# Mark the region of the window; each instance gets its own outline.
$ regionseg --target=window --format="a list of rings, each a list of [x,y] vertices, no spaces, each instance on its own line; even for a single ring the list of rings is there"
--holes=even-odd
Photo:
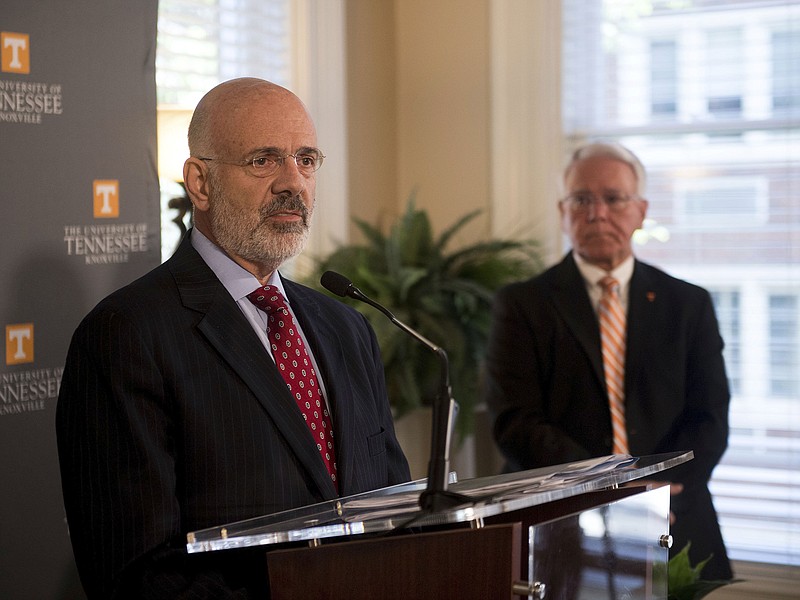
[[[799,296],[788,294],[773,294],[769,296],[770,367],[770,390],[772,395],[781,397],[796,398],[800,393],[800,373],[796,367],[800,362],[799,336],[800,312]]]
[[[676,43],[671,40],[653,40],[650,44],[650,78],[651,100],[651,113],[653,118],[674,118],[677,112],[677,83],[676,70],[677,66]]]
[[[192,110],[204,93],[219,82],[238,76],[261,77],[285,86],[291,85],[290,5],[286,0],[159,0],[158,37],[156,70],[158,105]]]
[[[724,356],[731,392],[735,395],[741,393],[741,358],[740,293],[736,291],[716,291],[709,288],[715,308],[721,334],[725,342]]]
[[[741,28],[709,29],[705,31],[705,36],[707,45],[705,58],[707,91],[706,89],[707,109],[709,115],[715,118],[735,118],[741,116],[742,108],[742,96],[741,87],[743,76],[742,69],[743,65]]]
[[[683,226],[708,229],[737,227],[744,228],[765,223],[768,217],[767,192],[767,181],[763,178],[744,178],[740,177],[714,178],[705,176],[686,179],[677,177],[675,182],[676,208],[675,222]]]
[[[776,116],[796,115],[800,109],[800,61],[800,32],[792,31],[777,30],[772,33],[772,107]]]
[[[320,145],[327,157],[326,164],[317,177],[317,196],[326,200],[317,204],[307,252],[284,267],[284,273],[303,270],[300,260],[310,261],[310,256],[323,255],[333,247],[335,239],[343,239],[348,225],[347,204],[345,110],[343,52],[344,20],[343,0],[160,0],[159,5],[156,74],[158,105],[158,145],[162,208],[162,261],[171,256],[181,236],[179,225],[187,226],[188,217],[169,205],[185,205],[181,186],[183,162],[188,155],[186,132],[193,109],[203,94],[216,84],[235,77],[248,76],[264,78],[289,88],[303,100],[314,117]]]
[[[614,138],[634,149],[648,168],[648,222],[635,238],[637,256],[674,275],[702,285],[711,292],[725,344],[725,359],[732,392],[729,447],[710,485],[729,553],[734,560],[800,565],[800,297],[800,242],[800,5],[795,1],[747,2],[732,0],[696,0],[689,2],[623,0],[563,1],[563,128],[567,149],[587,139]]]
[[[182,165],[188,154],[186,131],[193,109],[204,93],[220,82],[239,76],[257,76],[289,87],[291,70],[290,7],[287,0],[162,0],[159,4],[156,68],[159,150],[159,170],[161,190],[161,220],[162,260],[168,258],[174,250],[189,219],[183,191],[178,182],[182,180]]]

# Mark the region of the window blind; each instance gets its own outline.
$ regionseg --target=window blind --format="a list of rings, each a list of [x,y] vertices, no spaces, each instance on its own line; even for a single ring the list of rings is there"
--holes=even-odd
[[[712,293],[726,346],[725,358],[732,391],[729,447],[710,485],[729,553],[733,559],[800,566],[800,259],[800,3],[788,0],[563,0],[563,130],[568,149],[586,140],[617,139],[638,154],[648,169],[648,220],[635,237],[636,255],[678,277],[700,284]]]
[[[289,0],[160,0],[159,7],[156,70],[158,104],[193,109],[203,94],[218,83],[235,77],[246,76],[261,77],[285,86],[289,86],[291,73],[290,6]]]
[[[182,215],[183,226],[188,226],[189,216],[184,207],[175,209],[176,203],[185,204],[183,190],[178,183],[183,162],[188,155],[186,140],[187,126],[194,107],[204,94],[217,84],[232,78],[244,76],[259,77],[289,87],[292,70],[291,9],[290,0],[160,0],[157,28],[156,82],[157,94],[159,153],[171,153],[169,157],[159,157],[161,196],[161,237],[162,261],[170,257],[180,240],[182,231],[177,224]]]

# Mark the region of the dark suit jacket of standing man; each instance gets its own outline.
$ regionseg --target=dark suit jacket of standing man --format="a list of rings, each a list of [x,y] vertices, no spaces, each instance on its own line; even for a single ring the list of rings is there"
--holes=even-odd
[[[92,597],[160,598],[243,598],[264,592],[265,564],[263,552],[228,551],[189,555],[185,552],[186,532],[337,498],[336,491],[297,407],[271,358],[234,300],[186,237],[171,260],[101,302],[78,327],[69,351],[56,415],[63,484],[73,545],[82,581]],[[359,312],[318,292],[284,279],[287,295],[318,363],[333,415],[340,489],[343,496],[410,480],[409,468],[395,435],[386,394],[381,357],[373,331]]]
[[[729,391],[722,354],[723,345],[709,292],[636,260],[630,284],[625,379],[626,422],[630,452],[637,456],[693,450],[695,459],[664,472],[663,478],[684,484],[684,492],[672,497],[674,553],[691,539],[691,556],[694,562],[715,555],[702,574],[707,579],[732,577],[707,482],[727,447]],[[487,400],[494,417],[495,438],[511,470],[522,470],[612,454],[612,432],[603,372],[599,326],[582,277],[570,252],[561,262],[538,276],[501,289],[496,296],[487,362]]]

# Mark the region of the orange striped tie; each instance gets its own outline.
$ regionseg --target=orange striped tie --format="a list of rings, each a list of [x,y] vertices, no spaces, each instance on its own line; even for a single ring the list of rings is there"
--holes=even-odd
[[[625,424],[624,389],[626,334],[626,317],[622,307],[618,293],[619,284],[612,276],[606,276],[600,281],[603,291],[599,306],[599,316],[603,361],[613,432],[613,454],[629,454]]]

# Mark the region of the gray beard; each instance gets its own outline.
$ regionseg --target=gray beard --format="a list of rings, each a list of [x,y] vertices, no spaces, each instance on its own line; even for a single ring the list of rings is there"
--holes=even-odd
[[[285,262],[304,251],[309,235],[309,223],[314,209],[308,210],[299,197],[280,196],[275,198],[263,207],[243,212],[234,208],[225,190],[217,184],[211,188],[216,192],[215,201],[210,204],[211,230],[218,245],[231,256],[241,258],[251,263],[259,265],[268,271],[276,270]],[[286,209],[302,211],[303,218],[301,222],[293,223],[276,223],[269,221],[269,216]]]

